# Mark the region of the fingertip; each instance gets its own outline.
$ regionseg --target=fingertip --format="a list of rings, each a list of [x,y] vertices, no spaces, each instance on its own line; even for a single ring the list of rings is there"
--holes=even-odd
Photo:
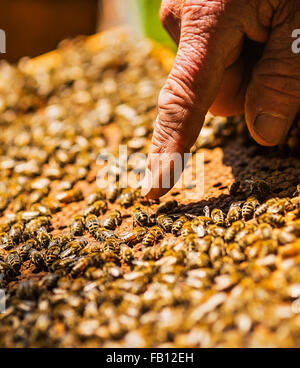
[[[146,194],[147,199],[151,199],[154,200],[159,198],[163,196],[168,193],[170,189],[154,188],[153,188]]]
[[[150,192],[152,188],[153,182],[152,178],[152,174],[150,170],[147,167],[146,169],[144,178],[142,182],[142,186],[141,195],[147,197]]]

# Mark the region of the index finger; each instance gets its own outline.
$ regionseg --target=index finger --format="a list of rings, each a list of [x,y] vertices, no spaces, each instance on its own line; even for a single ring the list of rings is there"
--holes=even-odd
[[[208,110],[217,96],[228,60],[228,55],[243,41],[243,31],[233,24],[229,28],[222,16],[225,10],[223,0],[209,2],[188,0],[182,9],[182,24],[179,48],[173,68],[160,94],[159,101],[159,113],[155,124],[151,148],[148,160],[149,171],[143,186],[143,194],[151,198],[157,198],[169,191],[179,178],[170,173],[174,165],[170,165],[175,154],[180,154],[182,158],[188,152],[198,136],[206,114]],[[170,188],[162,188],[163,176],[172,177]],[[163,154],[164,169],[160,169],[159,154]],[[167,163],[169,154],[169,166]]]

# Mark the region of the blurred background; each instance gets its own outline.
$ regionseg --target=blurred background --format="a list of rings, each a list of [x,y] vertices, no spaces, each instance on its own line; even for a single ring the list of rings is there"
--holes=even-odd
[[[174,49],[174,44],[163,29],[159,20],[159,9],[161,0],[12,0],[0,0],[0,28],[6,32],[6,54],[1,54],[0,57],[14,63],[24,56],[33,57],[54,49],[61,40],[79,35],[88,35],[124,24],[130,25],[138,32]]]

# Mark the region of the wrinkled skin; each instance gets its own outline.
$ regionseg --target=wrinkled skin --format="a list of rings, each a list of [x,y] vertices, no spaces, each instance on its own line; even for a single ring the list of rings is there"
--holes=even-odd
[[[181,153],[188,152],[198,136],[208,109],[215,115],[229,116],[245,113],[248,128],[253,138],[261,145],[272,146],[279,144],[283,140],[295,118],[300,102],[300,55],[292,52],[292,32],[300,27],[300,0],[162,0],[161,19],[164,25],[179,47],[175,63],[170,75],[159,96],[159,111],[155,126],[148,165],[152,173],[152,179],[161,180],[162,175],[154,159],[151,159],[153,153]],[[156,198],[166,193],[169,188],[153,188],[146,177],[143,193],[150,198]]]

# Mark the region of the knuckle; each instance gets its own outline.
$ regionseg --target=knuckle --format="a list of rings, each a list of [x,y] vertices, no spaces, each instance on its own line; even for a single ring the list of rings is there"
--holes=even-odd
[[[167,30],[175,24],[180,24],[181,15],[182,11],[181,11],[183,6],[184,0],[162,0],[162,2],[159,15],[161,21],[163,25]]]
[[[167,123],[174,128],[178,129],[183,123],[185,121],[188,109],[186,99],[183,94],[179,92],[177,87],[171,87],[173,83],[170,83],[166,86],[165,86],[160,95],[158,105],[159,112],[159,116],[160,120]]]
[[[160,20],[164,27],[166,27],[170,21],[170,18],[172,14],[169,9],[170,8],[166,7],[162,6],[160,10],[159,16],[160,14]]]
[[[208,27],[214,28],[218,22],[219,19],[226,13],[229,6],[232,2],[232,0],[215,0],[199,2],[196,2],[192,0],[186,0],[185,5],[183,9],[183,16],[192,23],[200,25],[204,25]]]
[[[184,126],[187,119],[188,110],[185,106],[185,102],[183,98],[177,95],[174,91],[170,91],[166,86],[160,94],[158,106],[159,111],[157,120],[155,124],[155,129],[153,135],[152,142],[153,146],[154,146],[162,152],[166,149],[170,148],[170,146],[175,147],[181,147],[184,137],[185,131]]]
[[[292,99],[300,100],[300,70],[298,64],[295,64],[293,60],[281,58],[282,59],[275,59],[269,58],[264,60],[254,69],[254,81],[265,88],[271,90],[275,93],[282,94],[287,96]]]
[[[155,150],[160,152],[161,153],[167,152],[170,147],[177,146],[180,144],[181,138],[181,134],[175,130],[173,126],[172,126],[167,122],[162,120],[158,120],[155,126],[155,128],[152,139],[152,145],[155,149]]]

